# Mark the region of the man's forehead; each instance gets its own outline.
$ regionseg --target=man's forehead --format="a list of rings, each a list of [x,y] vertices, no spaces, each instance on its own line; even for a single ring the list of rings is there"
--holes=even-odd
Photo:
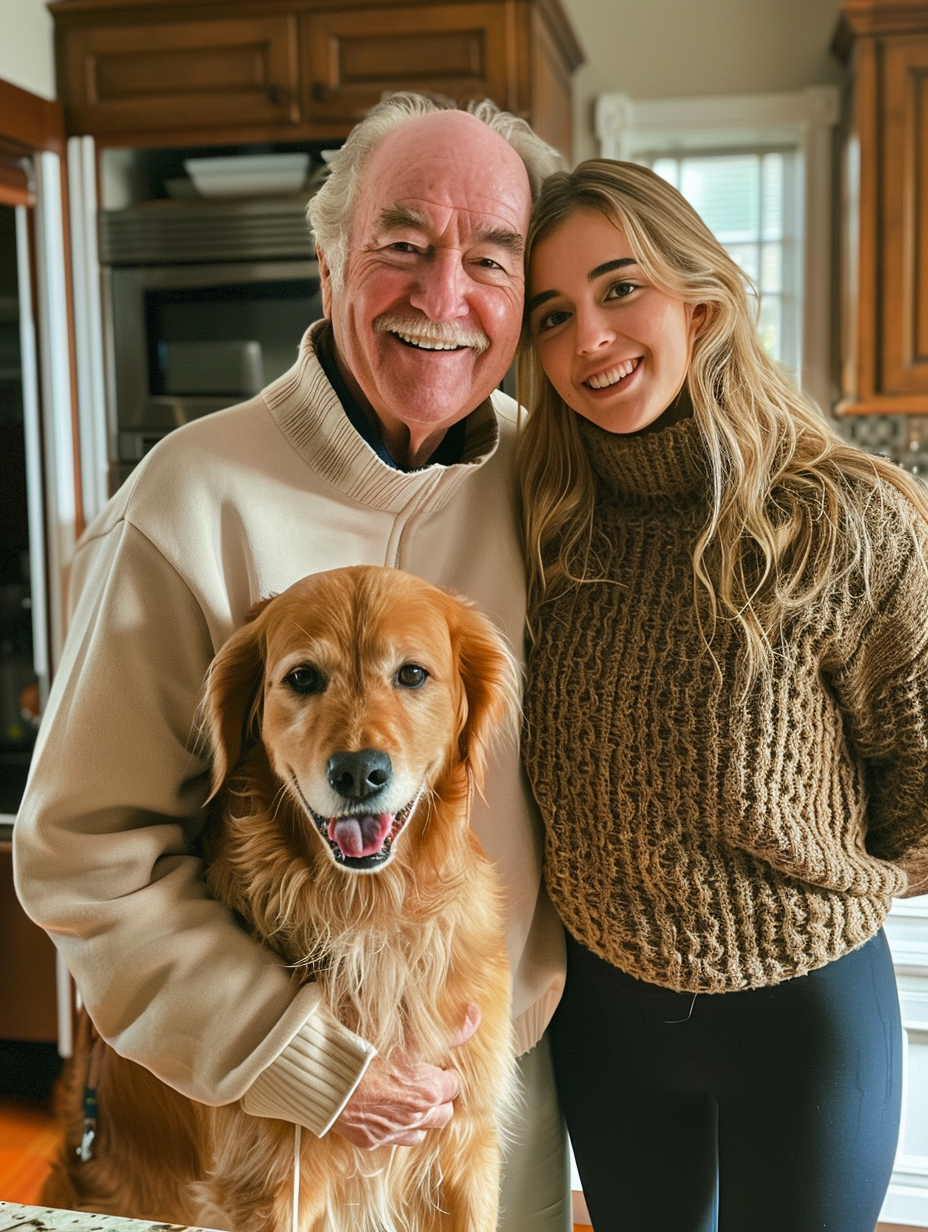
[[[373,220],[374,235],[387,235],[396,231],[410,230],[421,231],[431,235],[443,235],[460,241],[468,239],[486,240],[522,250],[525,230],[525,218],[521,211],[509,203],[490,198],[483,199],[473,198],[465,204],[457,203],[452,199],[439,200],[412,197],[383,204]]]
[[[373,154],[362,183],[362,207],[366,203],[367,227],[371,226],[384,210],[398,205],[420,208],[431,215],[442,210],[465,216],[481,216],[494,225],[504,225],[525,231],[531,200],[527,171],[519,155],[502,137],[471,116],[460,112],[446,112],[413,120],[388,134]]]

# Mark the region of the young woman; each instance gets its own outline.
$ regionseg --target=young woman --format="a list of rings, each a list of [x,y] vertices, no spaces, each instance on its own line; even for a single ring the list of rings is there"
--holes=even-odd
[[[530,413],[520,448],[531,588],[532,647],[525,703],[525,762],[547,826],[547,884],[568,932],[568,981],[553,1033],[559,1091],[596,1232],[873,1232],[890,1176],[898,1131],[902,1064],[899,1010],[891,962],[881,925],[894,897],[928,889],[928,500],[903,471],[846,445],[759,345],[745,277],[680,195],[649,170],[630,164],[593,160],[547,181],[530,231],[527,318]]]

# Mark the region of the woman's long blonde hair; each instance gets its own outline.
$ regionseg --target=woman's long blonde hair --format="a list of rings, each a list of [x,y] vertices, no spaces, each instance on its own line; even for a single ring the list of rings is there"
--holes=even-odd
[[[823,595],[853,568],[869,574],[871,544],[865,515],[867,500],[879,500],[882,479],[907,497],[928,526],[928,495],[918,482],[897,466],[846,444],[810,400],[802,395],[765,352],[759,340],[746,277],[682,196],[648,168],[626,162],[591,160],[547,180],[530,224],[526,255],[579,209],[597,210],[623,232],[648,280],[670,295],[707,310],[693,344],[687,381],[693,413],[708,458],[711,495],[705,523],[693,548],[694,597],[708,647],[720,619],[735,621],[743,631],[748,680],[764,669],[790,616]],[[531,592],[536,602],[591,577],[595,571],[594,482],[577,427],[577,415],[566,406],[543,373],[526,333],[519,359],[519,400],[531,409],[521,433],[519,458]]]

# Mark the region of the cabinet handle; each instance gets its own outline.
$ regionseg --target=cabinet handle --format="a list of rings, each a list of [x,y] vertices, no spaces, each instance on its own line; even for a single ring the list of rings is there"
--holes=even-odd
[[[334,94],[334,90],[322,82],[317,81],[313,83],[310,91],[313,100],[320,103],[324,102]]]
[[[268,87],[266,93],[268,101],[275,106],[281,105],[281,91],[279,87],[274,85]]]

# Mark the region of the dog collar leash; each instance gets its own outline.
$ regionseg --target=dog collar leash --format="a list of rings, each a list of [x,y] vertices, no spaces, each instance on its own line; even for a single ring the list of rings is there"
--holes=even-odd
[[[82,1135],[80,1144],[76,1149],[76,1153],[81,1162],[88,1162],[93,1156],[93,1143],[96,1135],[97,1117],[97,1087],[99,1075],[102,1044],[101,1038],[94,1033],[93,1041],[91,1045],[83,1099],[83,1114]]]

